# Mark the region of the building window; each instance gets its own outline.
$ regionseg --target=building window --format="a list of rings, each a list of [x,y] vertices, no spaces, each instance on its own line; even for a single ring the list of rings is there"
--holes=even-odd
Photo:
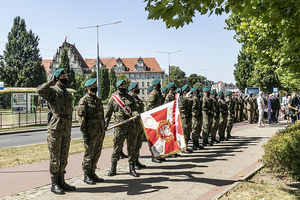
[[[150,86],[150,82],[147,82],[147,86],[149,87]]]
[[[126,77],[129,78],[129,74],[125,74]]]
[[[157,74],[157,75],[158,80],[159,79],[161,78],[160,73]]]
[[[155,73],[152,73],[152,79],[156,78],[155,77]]]
[[[143,72],[141,75],[141,79],[145,79],[145,74]]]
[[[142,82],[142,87],[144,87],[144,82]]]
[[[140,79],[140,74],[136,74],[136,79]]]
[[[148,73],[147,75],[147,79],[150,79],[150,74]]]
[[[144,89],[142,89],[142,94],[144,94]]]
[[[135,79],[134,76],[134,74],[130,74],[130,79]]]

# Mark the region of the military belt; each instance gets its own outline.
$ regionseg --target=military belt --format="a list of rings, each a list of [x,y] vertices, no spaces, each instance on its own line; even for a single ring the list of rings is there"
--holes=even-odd
[[[72,115],[58,114],[53,113],[53,117],[56,118],[61,118],[68,119],[72,119]]]
[[[87,121],[88,120],[99,119],[101,118],[101,115],[90,115],[86,116]]]

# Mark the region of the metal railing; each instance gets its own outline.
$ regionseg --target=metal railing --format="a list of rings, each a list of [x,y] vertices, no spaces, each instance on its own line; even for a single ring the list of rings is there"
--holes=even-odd
[[[2,129],[9,128],[26,126],[45,125],[47,124],[47,119],[48,111],[46,111],[38,110],[38,111],[30,113],[18,113],[4,112],[0,112],[0,130]],[[72,114],[72,119],[73,123],[78,121],[77,111],[75,109]]]

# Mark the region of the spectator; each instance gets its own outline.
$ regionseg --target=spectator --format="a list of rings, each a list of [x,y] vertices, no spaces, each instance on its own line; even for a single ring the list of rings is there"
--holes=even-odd
[[[274,96],[274,122],[277,123],[278,123],[279,112],[281,107],[280,105],[280,101],[278,97],[278,93],[276,93],[272,96]]]
[[[265,105],[263,97],[262,98],[263,93],[264,92],[260,91],[259,96],[257,99],[257,104],[259,113],[258,126],[259,127],[265,127],[264,120],[264,113]]]
[[[270,124],[274,123],[274,103],[273,94],[271,94],[269,95],[268,104],[268,123]]]
[[[289,111],[292,122],[293,123],[297,120],[298,110],[297,106],[299,106],[295,103],[297,103],[297,97],[295,92],[293,92],[291,97],[292,97],[289,103],[288,108],[289,106]]]

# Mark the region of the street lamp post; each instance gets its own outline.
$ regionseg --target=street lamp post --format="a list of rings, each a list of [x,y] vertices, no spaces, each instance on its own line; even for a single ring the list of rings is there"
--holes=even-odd
[[[96,28],[97,34],[97,51],[96,68],[97,84],[98,88],[97,95],[100,96],[100,85],[99,76],[100,66],[99,49],[99,38],[98,34],[99,30],[98,32],[99,27],[110,25],[121,23],[121,21],[117,21],[117,22],[110,23],[97,25],[84,27],[77,27],[77,29],[83,29]]]
[[[177,51],[170,52],[166,52],[158,51],[158,53],[168,54],[168,63],[169,61],[168,70],[168,82],[170,82],[170,56],[171,54],[181,52],[181,50],[177,50]]]

